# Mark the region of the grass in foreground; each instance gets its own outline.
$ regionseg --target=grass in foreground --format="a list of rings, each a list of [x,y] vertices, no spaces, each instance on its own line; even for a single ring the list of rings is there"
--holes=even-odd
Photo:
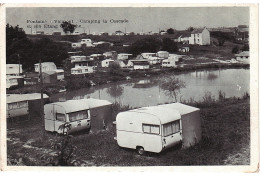
[[[149,153],[145,156],[138,156],[134,150],[119,148],[116,142],[113,138],[115,135],[115,131],[114,127],[107,131],[101,131],[97,134],[75,134],[72,139],[72,143],[77,149],[75,150],[73,160],[78,161],[84,166],[164,166],[187,165],[222,165],[227,164],[246,165],[250,164],[250,143],[250,110],[249,99],[244,99],[233,98],[215,102],[193,102],[193,105],[201,109],[202,127],[203,138],[201,142],[190,148],[181,150],[181,146],[177,146],[158,154]],[[42,139],[40,122],[36,120],[32,122],[25,122],[18,124],[8,126],[7,136],[9,140],[7,142],[7,149],[8,159],[12,161],[21,157],[24,165],[46,165],[51,157],[56,154],[51,146],[51,140],[60,140],[61,136],[56,136],[50,133],[46,133],[45,139]],[[233,162],[232,157],[237,159]]]

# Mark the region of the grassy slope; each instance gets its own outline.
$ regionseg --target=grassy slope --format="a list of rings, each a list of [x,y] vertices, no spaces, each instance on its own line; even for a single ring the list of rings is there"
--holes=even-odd
[[[75,155],[75,160],[81,160],[86,167],[91,165],[102,166],[106,165],[113,166],[143,166],[162,165],[166,166],[181,165],[212,165],[235,164],[249,164],[249,143],[250,139],[249,100],[245,100],[231,99],[224,102],[211,104],[207,103],[195,103],[194,105],[200,108],[201,112],[203,136],[203,140],[195,146],[187,149],[180,149],[180,145],[159,154],[147,154],[147,156],[140,156],[133,150],[119,148],[116,142],[113,138],[115,135],[115,130],[103,131],[97,134],[77,134],[72,138],[73,142],[77,148]],[[54,154],[51,145],[50,139],[56,139],[61,137],[56,137],[52,134],[46,133],[46,139],[42,140],[40,123],[36,121],[30,123],[26,122],[16,125],[10,125],[7,132],[7,136],[9,140],[7,143],[7,149],[8,158],[23,158],[23,164],[30,165],[43,165],[47,163],[47,158]],[[234,162],[233,158],[237,160]]]

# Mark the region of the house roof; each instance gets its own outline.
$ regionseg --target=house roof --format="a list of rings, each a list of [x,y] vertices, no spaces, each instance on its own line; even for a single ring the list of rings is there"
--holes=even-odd
[[[186,37],[191,37],[191,33],[189,32],[190,33],[185,33],[181,35],[181,38]]]
[[[198,33],[202,33],[202,31],[206,28],[197,28],[195,29],[190,33],[194,34]]]

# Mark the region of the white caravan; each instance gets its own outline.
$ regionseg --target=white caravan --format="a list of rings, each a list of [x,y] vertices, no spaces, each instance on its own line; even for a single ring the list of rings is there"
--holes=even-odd
[[[162,61],[162,65],[160,66],[165,67],[176,67],[176,63],[175,59],[165,59]]]
[[[119,146],[127,148],[136,149],[139,154],[142,154],[146,151],[158,153],[179,143],[182,141],[181,117],[180,113],[176,110],[163,107],[153,106],[151,107],[147,107],[141,108],[119,113],[116,118],[116,139]]]
[[[70,133],[83,130],[89,131],[90,129],[90,112],[89,103],[86,102],[82,100],[67,100],[69,101],[62,102],[58,102],[44,105],[45,130],[47,131],[61,133],[59,134]],[[70,129],[61,129],[60,126],[64,125],[66,124],[70,125]]]

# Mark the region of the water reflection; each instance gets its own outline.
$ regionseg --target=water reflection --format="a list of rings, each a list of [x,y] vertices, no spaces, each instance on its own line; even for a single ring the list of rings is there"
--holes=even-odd
[[[209,73],[207,77],[208,80],[213,80],[218,78],[218,75],[211,73]]]
[[[125,88],[119,85],[112,85],[111,87],[107,88],[107,92],[110,96],[114,98],[114,102],[117,102],[116,99],[117,98],[119,97],[120,98],[123,93],[124,89]]]
[[[51,99],[58,102],[60,98],[66,97],[66,99],[87,98],[89,97],[99,99],[103,99],[107,100],[111,102],[117,102],[123,105],[128,105],[132,107],[137,107],[150,106],[164,103],[174,101],[171,97],[165,94],[163,90],[161,90],[160,82],[166,77],[166,75],[160,76],[147,79],[135,79],[121,82],[106,84],[107,85],[96,86],[92,88],[86,88],[74,91],[70,91],[51,96]],[[180,93],[178,96],[178,100],[182,99],[183,100],[191,100],[198,101],[203,100],[203,96],[205,95],[205,92],[211,92],[212,96],[218,97],[220,90],[225,93],[226,98],[235,96],[240,97],[244,95],[244,93],[249,92],[249,87],[250,73],[249,69],[224,69],[222,70],[198,71],[178,74],[174,76],[178,79],[184,81],[186,86],[185,88],[180,89]]]

